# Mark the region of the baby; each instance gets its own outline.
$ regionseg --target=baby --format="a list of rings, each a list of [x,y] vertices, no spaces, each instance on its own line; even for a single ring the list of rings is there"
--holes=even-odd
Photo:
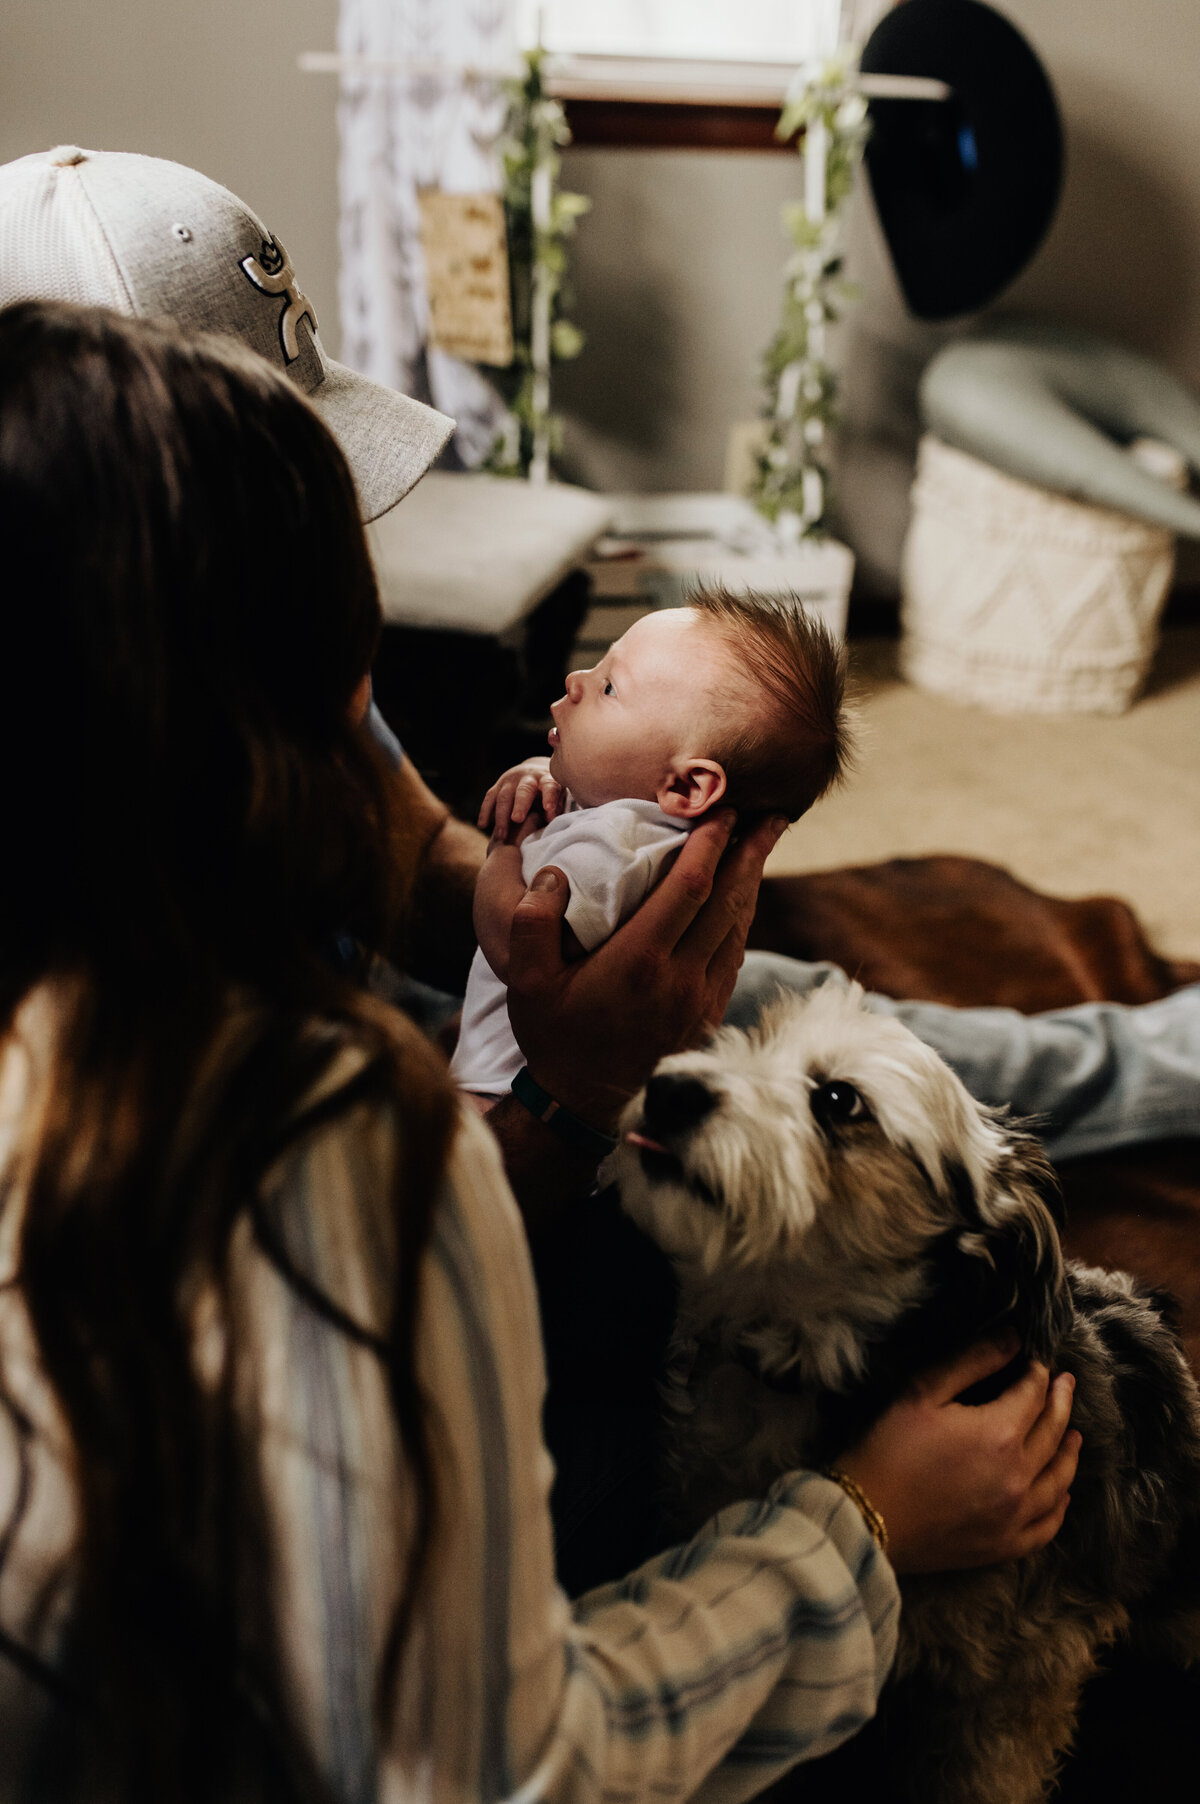
[[[475,892],[474,923],[479,943],[469,978],[452,1074],[463,1089],[491,1101],[507,1092],[524,1062],[509,1025],[506,986],[509,937],[514,910],[537,871],[552,864],[566,875],[570,889],[564,932],[566,956],[592,951],[637,908],[694,827],[718,804],[734,806],[742,817],[778,814],[795,821],[841,776],[848,757],[843,655],[821,624],[797,600],[746,596],[711,588],[692,595],[687,606],[649,614],[636,622],[594,668],[569,674],[566,694],[552,706],[551,757],[510,770],[487,792],[479,825],[494,824],[492,844]]]

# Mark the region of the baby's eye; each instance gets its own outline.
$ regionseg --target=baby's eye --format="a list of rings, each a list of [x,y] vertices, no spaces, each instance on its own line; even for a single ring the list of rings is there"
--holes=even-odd
[[[606,696],[614,693],[614,689],[611,680],[606,680],[602,693]]]

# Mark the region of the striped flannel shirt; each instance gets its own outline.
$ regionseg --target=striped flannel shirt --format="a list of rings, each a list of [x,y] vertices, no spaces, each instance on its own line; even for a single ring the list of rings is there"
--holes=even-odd
[[[266,1254],[248,1220],[234,1230],[232,1300],[220,1342],[235,1349],[239,1405],[258,1451],[269,1516],[276,1649],[294,1733],[308,1743],[340,1804],[462,1804],[504,1799],[622,1803],[692,1797],[727,1804],[752,1796],[791,1764],[835,1747],[870,1716],[893,1657],[899,1606],[895,1577],[840,1488],[803,1471],[779,1480],[767,1497],[728,1508],[691,1541],[572,1605],[555,1584],[548,1496],[552,1472],[539,1427],[544,1381],[535,1295],[521,1223],[487,1127],[463,1113],[444,1175],[422,1273],[417,1362],[434,1444],[437,1529],[392,1697],[378,1697],[383,1650],[400,1591],[412,1514],[409,1471],[377,1351],[327,1320]],[[387,1333],[397,1258],[389,1191],[399,1132],[392,1109],[361,1102],[290,1149],[264,1186],[265,1217],[290,1263],[371,1333]],[[0,1573],[0,1629],[51,1664],[70,1608],[71,1545],[76,1526],[65,1432],[43,1379],[17,1284],[0,1288],[0,1378],[27,1419],[24,1511]],[[0,1651],[0,1801],[28,1799],[40,1708],[38,1688]],[[29,1117],[30,1070],[11,1041],[0,1067],[0,1170]],[[0,1420],[0,1526],[9,1519],[21,1479],[21,1454],[7,1413]],[[0,1218],[0,1278],[12,1275],[17,1209]],[[197,1333],[197,1367],[205,1367],[212,1324]]]

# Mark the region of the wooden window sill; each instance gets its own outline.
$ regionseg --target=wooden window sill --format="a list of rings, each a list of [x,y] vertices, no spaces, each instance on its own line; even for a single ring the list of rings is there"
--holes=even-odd
[[[573,98],[562,101],[575,146],[583,148],[680,149],[719,151],[795,153],[795,140],[783,144],[774,134],[780,111],[779,104],[741,104],[672,100]]]
[[[642,148],[794,152],[794,143],[784,145],[773,135],[793,68],[775,65],[666,62],[653,59],[578,58],[558,67],[546,86],[562,102],[576,145],[583,147]]]

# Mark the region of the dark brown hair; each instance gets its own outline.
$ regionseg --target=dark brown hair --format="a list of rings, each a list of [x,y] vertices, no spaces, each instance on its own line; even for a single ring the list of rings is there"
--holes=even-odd
[[[745,685],[729,697],[729,712],[735,724],[724,725],[713,753],[725,770],[728,787],[722,800],[751,815],[779,813],[794,821],[845,775],[853,759],[852,739],[847,716],[845,654],[821,621],[796,595],[738,594],[716,585],[689,591],[685,602],[719,633],[735,656]]]
[[[381,615],[350,474],[332,438],[296,389],[239,345],[91,310],[26,302],[0,312],[0,537],[6,577],[0,607],[0,844],[0,1036],[39,986],[55,1000],[56,1039],[49,1105],[30,1153],[18,1283],[73,1445],[80,1517],[76,1599],[64,1671],[39,1674],[63,1700],[79,1762],[74,1788],[90,1800],[199,1800],[231,1795],[248,1770],[259,1790],[281,1800],[322,1795],[289,1736],[274,1669],[270,1550],[247,1427],[234,1412],[231,1377],[203,1389],[196,1379],[189,1300],[203,1284],[224,1304],[232,1227],[248,1215],[264,1248],[333,1331],[367,1341],[383,1362],[418,1496],[412,1568],[389,1648],[397,1659],[430,1528],[432,1478],[413,1364],[418,1270],[453,1114],[449,1086],[432,1053],[402,1019],[372,1002],[329,955],[338,932],[380,949],[393,929],[396,834],[385,771],[348,711],[377,643]],[[393,1315],[380,1334],[350,1320],[275,1245],[255,1199],[265,1168],[321,1120],[366,1098],[394,1111],[400,1130],[393,1196],[399,1252]],[[349,1045],[359,1050],[357,1076],[314,1110],[305,1103]],[[0,1623],[0,1655],[33,1665]],[[13,1542],[21,1495],[0,1534],[0,1561]],[[243,1025],[228,1035],[233,998]]]

